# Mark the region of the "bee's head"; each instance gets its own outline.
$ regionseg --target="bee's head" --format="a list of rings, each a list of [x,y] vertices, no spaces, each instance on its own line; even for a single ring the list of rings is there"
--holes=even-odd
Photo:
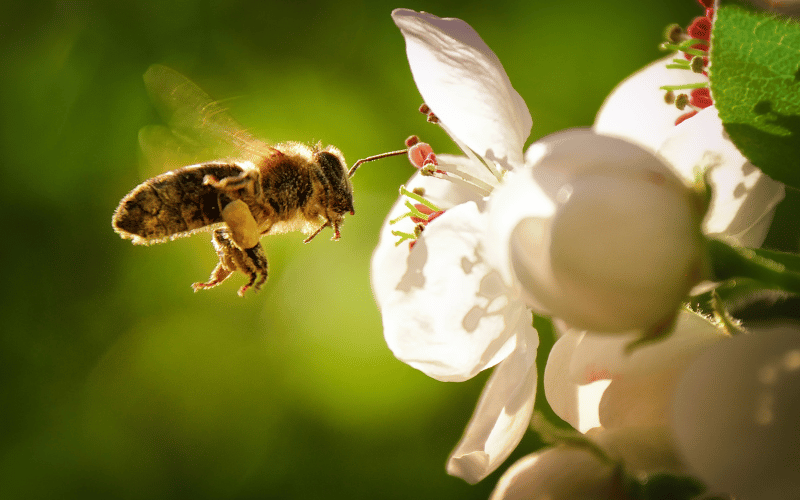
[[[352,185],[348,175],[346,164],[342,153],[336,148],[331,145],[326,148],[316,151],[314,155],[323,175],[327,181],[331,190],[327,208],[332,211],[343,216],[346,213],[354,214],[353,195]]]

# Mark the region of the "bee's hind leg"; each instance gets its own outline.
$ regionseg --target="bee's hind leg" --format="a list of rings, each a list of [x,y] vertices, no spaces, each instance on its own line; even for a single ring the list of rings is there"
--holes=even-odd
[[[249,281],[237,291],[240,297],[252,286],[257,292],[266,281],[268,276],[268,262],[264,251],[259,242],[251,248],[243,250],[236,245],[228,228],[219,228],[214,231],[212,241],[219,257],[219,262],[211,274],[209,281],[202,283],[196,283],[192,285],[195,292],[202,289],[212,288],[222,282],[235,271],[240,271],[249,276]]]

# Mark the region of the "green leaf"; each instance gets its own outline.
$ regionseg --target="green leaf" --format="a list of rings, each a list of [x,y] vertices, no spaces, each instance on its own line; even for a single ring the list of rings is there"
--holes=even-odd
[[[748,278],[756,281],[766,288],[784,291],[795,294],[800,294],[800,255],[761,249],[751,249],[731,246],[721,241],[711,239],[707,243],[707,248],[711,261],[713,280],[720,281],[741,278]]]
[[[723,5],[718,10],[712,35],[710,83],[713,98],[726,131],[739,150],[755,165],[772,178],[800,189],[800,23],[771,13],[750,11],[737,5]]]

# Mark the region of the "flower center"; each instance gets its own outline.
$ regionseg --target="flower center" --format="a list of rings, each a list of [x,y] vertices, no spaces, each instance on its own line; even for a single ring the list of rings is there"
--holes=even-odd
[[[713,26],[713,18],[714,12],[712,0],[697,0],[705,9],[705,15],[695,18],[685,32],[677,25],[672,25],[665,31],[666,41],[661,45],[661,49],[683,52],[684,59],[676,58],[667,67],[671,69],[677,69],[688,70],[708,77],[710,37]],[[676,119],[675,125],[679,124],[685,120],[694,116],[702,109],[713,105],[707,81],[699,83],[682,85],[665,85],[659,88],[667,91],[665,101],[669,104],[674,104],[679,110],[690,109]],[[690,90],[689,94],[681,93],[676,96],[674,91]]]

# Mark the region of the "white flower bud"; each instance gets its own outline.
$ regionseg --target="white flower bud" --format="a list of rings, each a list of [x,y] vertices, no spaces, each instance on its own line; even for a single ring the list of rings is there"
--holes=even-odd
[[[585,449],[558,447],[545,450],[522,458],[504,473],[493,493],[490,500],[607,500],[615,497],[613,493],[619,486],[619,477],[612,465],[604,462]]]
[[[636,329],[649,329],[670,323],[690,288],[700,280],[702,243],[700,224],[703,214],[694,192],[656,156],[631,143],[580,129],[554,134],[538,142],[528,151],[526,168],[516,172],[492,196],[492,240],[501,253],[498,266],[520,286],[527,304],[538,312],[561,318],[573,327],[602,332],[619,332]]]
[[[710,347],[689,366],[676,390],[673,408],[673,424],[677,445],[696,474],[713,489],[724,491],[744,500],[797,498],[800,487],[800,330],[797,325],[784,325],[769,331],[756,331],[720,341]]]

